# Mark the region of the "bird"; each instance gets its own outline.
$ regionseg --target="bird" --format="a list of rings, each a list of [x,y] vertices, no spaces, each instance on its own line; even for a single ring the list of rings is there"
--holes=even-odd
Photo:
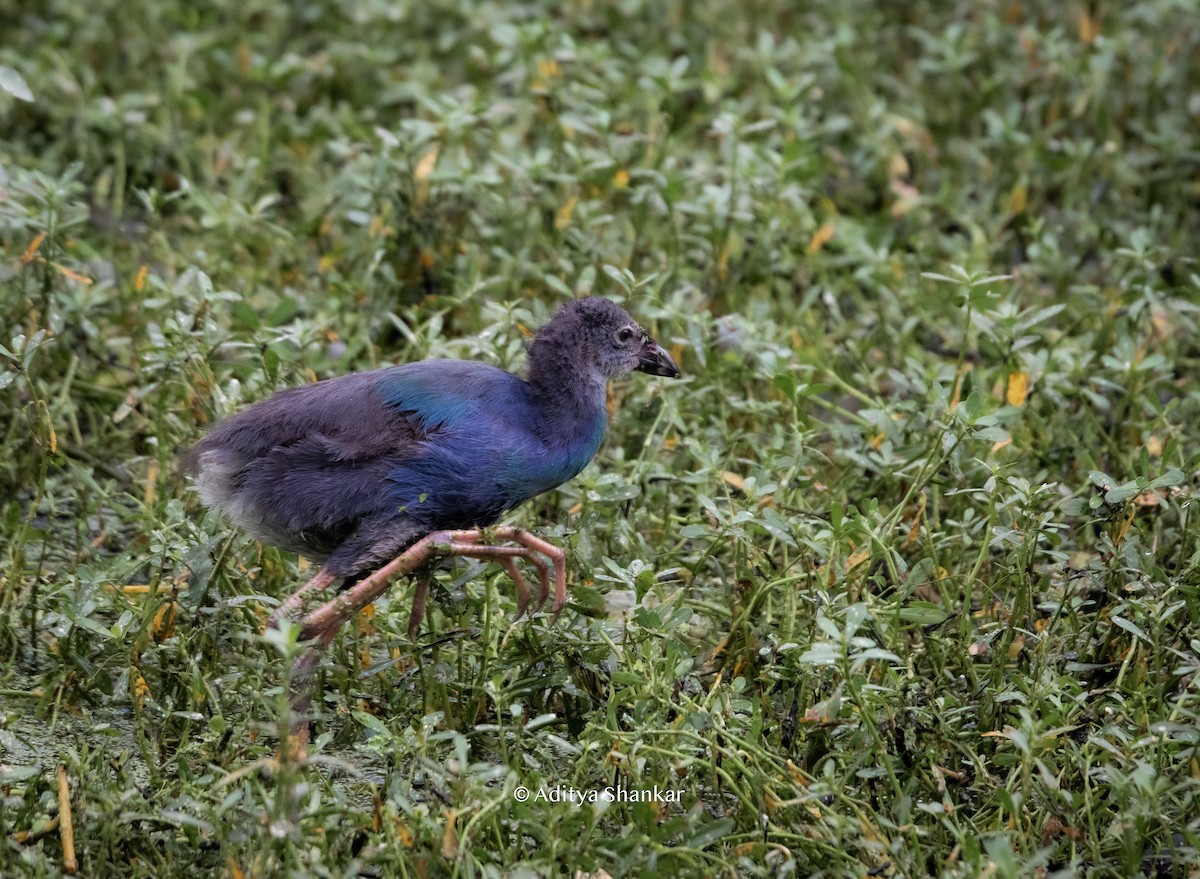
[[[539,572],[539,609],[550,595],[548,558],[554,569],[556,618],[566,599],[566,555],[561,549],[521,528],[497,527],[490,533],[504,544],[484,544],[485,529],[525,502],[572,479],[594,458],[607,431],[607,380],[636,371],[676,379],[682,374],[671,355],[616,302],[594,295],[563,304],[528,344],[526,377],[477,361],[431,359],[354,373],[282,390],[216,424],[183,455],[183,468],[192,478],[204,505],[222,511],[231,522],[258,540],[298,553],[322,565],[315,576],[276,608],[272,625],[298,613],[308,595],[342,585],[341,593],[304,617],[299,636],[326,648],[343,622],[383,592],[394,577],[421,569],[436,557],[453,555],[496,560],[517,586],[519,618],[531,596],[514,560],[524,558]],[[428,580],[419,580],[407,631],[415,639],[424,612]]]

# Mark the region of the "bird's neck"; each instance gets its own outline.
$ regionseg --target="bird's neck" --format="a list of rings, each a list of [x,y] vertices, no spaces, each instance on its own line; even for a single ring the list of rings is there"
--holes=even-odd
[[[571,445],[582,442],[596,447],[602,437],[607,420],[606,401],[606,379],[595,368],[582,368],[568,353],[543,349],[530,361],[528,382],[533,391],[534,400],[540,412],[543,438]]]

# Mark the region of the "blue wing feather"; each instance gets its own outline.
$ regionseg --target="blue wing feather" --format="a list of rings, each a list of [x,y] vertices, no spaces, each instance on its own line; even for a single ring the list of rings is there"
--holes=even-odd
[[[485,403],[491,413],[501,413],[509,407],[528,409],[532,404],[529,386],[519,378],[500,369],[476,362],[448,360],[427,360],[384,369],[378,373],[378,391],[388,406],[407,414],[427,431],[459,425],[478,414]]]

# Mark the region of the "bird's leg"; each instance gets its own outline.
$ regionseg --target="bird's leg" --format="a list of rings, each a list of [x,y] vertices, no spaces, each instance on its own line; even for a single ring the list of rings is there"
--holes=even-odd
[[[415,594],[409,620],[407,633],[410,641],[415,641],[420,629],[421,622],[425,615],[426,601],[430,584],[431,576],[428,572],[418,575]]]
[[[525,610],[529,600],[529,588],[516,566],[515,558],[527,559],[539,572],[539,610],[550,595],[549,568],[541,556],[550,558],[554,567],[556,586],[553,608],[556,619],[566,601],[565,551],[521,529],[505,526],[494,530],[495,537],[514,541],[518,546],[479,545],[478,541],[484,536],[480,530],[438,531],[428,534],[386,565],[326,602],[304,618],[300,634],[300,640],[317,642],[296,661],[292,668],[294,714],[304,714],[309,707],[311,695],[300,692],[318,661],[344,622],[384,592],[395,577],[413,572],[437,556],[451,555],[497,561],[513,580],[518,592],[518,617]],[[300,604],[304,594],[328,586],[335,578],[323,570],[278,609],[273,619],[285,616]],[[424,577],[418,583],[409,624],[409,636],[414,637],[424,613],[428,590],[428,578]],[[302,748],[307,741],[308,726],[305,718],[294,722],[293,734]]]
[[[324,590],[342,578],[332,572],[327,565],[321,568],[307,583],[281,603],[271,615],[268,625],[273,628],[277,628],[282,620],[294,617],[302,606],[305,596],[312,592]]]
[[[373,601],[389,587],[391,580],[398,576],[412,572],[426,563],[434,557],[445,553],[445,547],[454,543],[458,535],[473,535],[478,532],[435,531],[428,534],[390,562],[328,601],[305,617],[300,636],[302,640],[308,640],[325,634],[327,630],[337,631],[344,622],[360,609]],[[417,600],[423,603],[424,595],[418,593]]]
[[[311,645],[293,664],[290,678],[291,691],[290,703],[291,721],[290,732],[291,744],[301,756],[307,747],[309,736],[309,719],[307,715],[312,700],[312,690],[309,680],[322,655],[334,638],[337,628],[321,634],[316,644]]]
[[[521,529],[504,526],[494,530],[495,537],[515,541],[519,546],[482,545],[477,542],[485,535],[479,530],[439,531],[428,534],[391,562],[330,600],[305,617],[300,638],[306,640],[325,635],[328,629],[335,631],[360,609],[373,601],[387,589],[392,579],[402,574],[410,573],[436,556],[459,556],[498,561],[525,558],[538,569],[540,582],[538,608],[549,598],[550,586],[547,566],[538,554],[550,557],[554,566],[556,586],[553,606],[556,619],[565,603],[566,595],[565,551]],[[427,592],[419,585],[416,601],[423,603]],[[517,583],[519,603],[521,592],[521,583]]]
[[[428,535],[388,564],[305,617],[300,634],[301,641],[316,640],[294,663],[291,672],[291,708],[293,719],[290,733],[296,748],[302,754],[308,742],[309,726],[307,714],[311,701],[310,677],[324,651],[333,640],[343,622],[385,590],[393,577],[413,571],[430,559],[439,543],[450,540],[450,533],[442,531]],[[335,578],[322,579],[326,572],[324,568],[311,581],[283,603],[272,617],[273,625],[300,605],[304,594],[328,586]],[[418,592],[418,604],[424,606],[424,593]]]

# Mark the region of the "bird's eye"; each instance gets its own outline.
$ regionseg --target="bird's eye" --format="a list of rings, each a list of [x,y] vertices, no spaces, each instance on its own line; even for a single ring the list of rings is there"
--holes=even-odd
[[[632,327],[626,326],[618,330],[615,337],[618,343],[622,345],[626,345],[633,339],[635,332]]]

